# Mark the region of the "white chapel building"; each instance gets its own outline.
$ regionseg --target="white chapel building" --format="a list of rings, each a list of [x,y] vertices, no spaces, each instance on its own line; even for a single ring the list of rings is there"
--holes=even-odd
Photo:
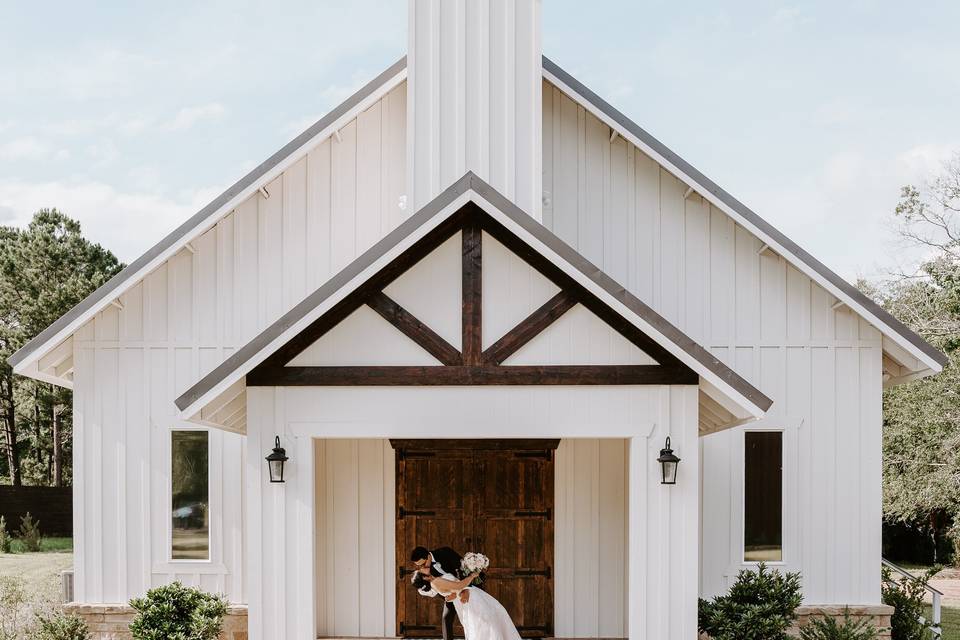
[[[804,606],[849,605],[868,615],[890,615],[880,600],[882,390],[941,371],[947,358],[755,213],[541,53],[540,0],[409,0],[408,54],[244,177],[10,358],[17,373],[74,389],[74,609],[105,624],[124,619],[126,601],[172,580],[225,594],[232,604],[227,630],[237,640],[439,637],[440,603],[418,596],[410,585],[410,550],[417,545],[483,552],[492,558],[486,589],[501,600],[524,637],[692,640],[697,637],[697,599],[724,593],[739,571],[759,563],[802,574]],[[266,458],[278,444],[285,454],[282,482],[272,482]],[[666,448],[680,459],[672,485],[659,458]]]

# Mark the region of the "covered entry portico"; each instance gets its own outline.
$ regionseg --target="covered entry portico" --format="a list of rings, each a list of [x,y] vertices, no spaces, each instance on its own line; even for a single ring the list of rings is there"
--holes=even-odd
[[[468,174],[178,399],[184,418],[247,433],[245,495],[249,573],[262,579],[248,586],[250,637],[314,638],[318,634],[317,599],[321,582],[316,568],[317,486],[314,450],[318,439],[539,439],[614,438],[626,441],[627,511],[626,633],[636,638],[687,638],[695,637],[699,546],[698,435],[762,416],[771,401],[476,177]],[[342,543],[367,548],[384,560],[380,575],[356,574],[361,593],[376,592],[383,604],[395,599],[396,553],[382,538],[362,537]],[[285,485],[270,485],[260,451],[269,452],[278,434],[290,457]],[[676,486],[662,486],[656,458],[668,435],[682,460]],[[366,622],[356,635],[379,637],[395,635],[395,621],[384,604],[380,624]],[[570,560],[557,554],[555,567]]]

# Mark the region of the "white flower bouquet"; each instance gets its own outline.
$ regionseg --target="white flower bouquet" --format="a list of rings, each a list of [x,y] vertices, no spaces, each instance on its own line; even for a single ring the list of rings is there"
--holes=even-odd
[[[461,571],[463,578],[471,574],[476,573],[480,574],[472,581],[472,585],[481,586],[485,581],[486,576],[485,573],[490,564],[489,558],[483,554],[475,552],[468,552],[463,557],[461,563]]]

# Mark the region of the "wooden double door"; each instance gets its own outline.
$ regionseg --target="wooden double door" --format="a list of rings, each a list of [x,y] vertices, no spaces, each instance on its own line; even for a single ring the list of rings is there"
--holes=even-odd
[[[450,546],[462,555],[471,550],[489,556],[491,563],[484,589],[503,604],[523,637],[541,637],[553,635],[554,462],[557,440],[457,441],[393,441],[396,455],[397,633],[403,637],[440,637],[441,599],[420,597],[411,585],[410,551],[417,546],[431,548]],[[463,636],[459,622],[454,633]]]

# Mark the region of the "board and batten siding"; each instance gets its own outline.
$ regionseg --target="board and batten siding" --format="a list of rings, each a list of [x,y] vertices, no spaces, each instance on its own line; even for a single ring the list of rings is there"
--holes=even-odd
[[[394,637],[396,628],[395,503],[395,456],[388,439],[315,439],[316,501],[317,637]],[[555,578],[555,634],[560,637],[625,637],[627,589],[627,441],[622,439],[562,439],[556,457]]]
[[[265,188],[269,198],[260,192],[239,205],[193,243],[168,260],[79,330],[74,339],[75,382],[74,525],[76,599],[86,603],[121,603],[147,589],[176,579],[226,594],[232,602],[245,602],[243,521],[241,485],[246,446],[244,437],[210,430],[212,563],[169,562],[169,429],[179,426],[173,399],[398,224],[409,212],[400,207],[405,188],[406,90],[403,83],[339,130],[340,136],[323,140]],[[250,453],[257,460],[264,454],[258,448]]]
[[[785,559],[788,569],[802,571],[806,603],[874,604],[880,601],[881,449],[882,334],[773,252],[762,251],[762,242],[694,192],[684,198],[688,187],[635,147],[610,133],[608,126],[544,81],[544,193],[543,224],[775,400],[764,427],[785,429]],[[742,564],[742,469],[743,428],[702,438],[702,595],[709,596],[724,591]]]
[[[318,541],[313,531],[317,510],[330,502],[317,500],[315,438],[433,438],[506,437],[619,438],[624,444],[577,442],[557,454],[557,630],[578,637],[596,637],[625,624],[638,637],[677,639],[695,636],[698,585],[699,479],[697,420],[698,387],[690,386],[570,387],[252,387],[247,390],[249,450],[267,450],[279,432],[291,457],[284,486],[268,485],[265,464],[249,455],[245,472],[248,570],[259,578],[248,583],[250,637],[304,637],[315,631],[321,605],[329,616],[330,594],[315,597]],[[323,548],[328,548],[330,537],[344,542],[335,549],[345,562],[362,562],[353,551],[365,519],[356,525],[353,518],[376,518],[378,493],[384,485],[385,464],[370,447],[367,463],[371,469],[363,499],[359,473],[350,468],[361,455],[351,451],[335,461],[343,476],[332,479],[346,509],[335,513],[334,533],[325,528]],[[360,603],[363,619],[334,614],[335,634],[354,635],[362,626],[374,630],[386,616],[388,595],[378,604],[380,584],[388,588],[387,569],[371,577],[374,601]],[[656,456],[668,433],[679,450],[687,452],[676,487],[661,486]],[[360,565],[347,574],[345,593],[332,596],[352,601]],[[613,460],[628,461],[629,471],[621,469],[630,487],[624,491]],[[376,541],[383,529],[375,526],[364,534]],[[617,518],[617,505],[626,499],[630,509]],[[620,553],[617,545],[625,538],[628,550]],[[622,588],[624,571],[629,581],[626,594]],[[570,617],[570,602],[575,600],[576,613]],[[602,567],[590,567],[599,557]]]

